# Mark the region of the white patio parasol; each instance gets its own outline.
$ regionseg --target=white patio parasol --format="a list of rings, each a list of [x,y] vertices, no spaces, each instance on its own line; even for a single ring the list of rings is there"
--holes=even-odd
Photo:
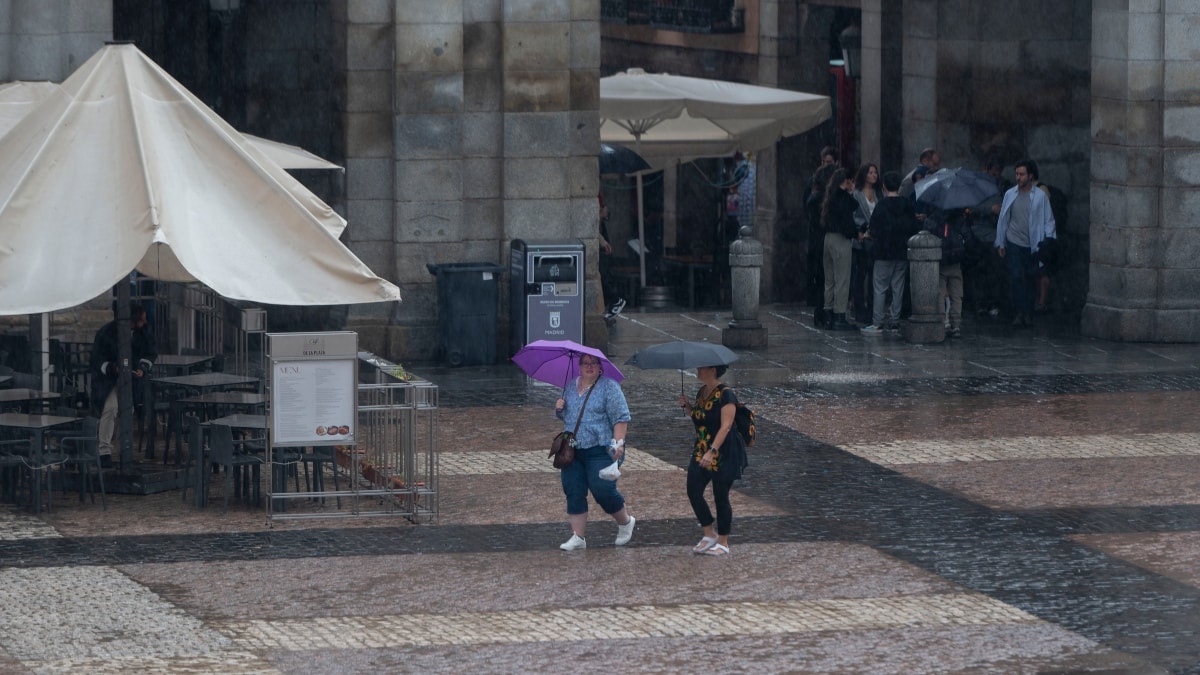
[[[829,97],[761,86],[665,74],[650,74],[639,68],[634,69],[601,79],[599,112],[601,118],[600,139],[602,143],[630,145],[651,164],[660,167],[671,161],[728,155],[737,150],[756,151],[770,146],[780,139],[807,131],[831,117]],[[638,173],[638,219],[642,286],[646,286],[642,177]]]
[[[199,281],[226,298],[282,305],[348,304],[400,300],[398,288],[377,276],[335,237],[342,218],[132,45],[106,45],[0,137],[0,315],[31,314],[76,306],[104,293],[133,270],[163,281]]]

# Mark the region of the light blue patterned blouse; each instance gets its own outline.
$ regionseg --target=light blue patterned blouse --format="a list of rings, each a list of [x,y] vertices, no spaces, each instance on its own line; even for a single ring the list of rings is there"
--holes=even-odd
[[[613,428],[617,423],[630,421],[631,417],[628,405],[619,383],[610,378],[601,376],[594,386],[576,436],[579,448],[587,448],[602,445],[606,446],[613,437]],[[564,409],[561,415],[565,431],[573,431],[582,404],[587,394],[586,389],[583,395],[578,393],[578,377],[566,388]]]

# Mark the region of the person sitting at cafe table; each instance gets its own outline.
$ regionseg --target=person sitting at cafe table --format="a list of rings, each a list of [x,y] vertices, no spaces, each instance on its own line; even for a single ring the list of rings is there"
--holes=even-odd
[[[121,371],[117,323],[115,319],[102,327],[95,336],[90,360],[91,380],[91,404],[94,410],[100,411],[98,449],[102,466],[111,466],[118,405],[117,381]],[[141,381],[150,371],[157,356],[154,338],[147,328],[147,316],[144,308],[136,303],[130,305],[129,322],[132,331],[131,342],[131,373],[135,406],[141,397]]]

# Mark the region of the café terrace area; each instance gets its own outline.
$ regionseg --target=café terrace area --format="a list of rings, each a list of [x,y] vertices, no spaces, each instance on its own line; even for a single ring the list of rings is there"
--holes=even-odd
[[[317,396],[341,400],[341,408],[353,410],[356,418],[321,421],[306,411],[303,424],[313,423],[316,442],[302,444],[266,440],[273,411],[276,425],[285,424],[289,399],[270,402],[271,368],[312,361],[271,354],[266,310],[229,301],[198,284],[176,284],[141,280],[134,288],[133,301],[145,308],[158,353],[151,368],[133,389],[134,404],[128,446],[122,444],[119,418],[111,467],[98,456],[98,411],[90,403],[89,394],[96,371],[91,363],[95,330],[61,329],[47,316],[44,340],[30,340],[30,329],[10,326],[0,337],[0,499],[38,513],[60,509],[106,509],[114,496],[149,496],[170,493],[181,510],[234,510],[254,518],[282,519],[395,516],[419,522],[437,518],[435,443],[438,387],[371,353],[357,351],[353,332],[285,334],[349,340],[348,358],[314,362],[323,369],[342,369],[350,391],[315,389]],[[332,411],[338,407],[326,401],[318,404]]]

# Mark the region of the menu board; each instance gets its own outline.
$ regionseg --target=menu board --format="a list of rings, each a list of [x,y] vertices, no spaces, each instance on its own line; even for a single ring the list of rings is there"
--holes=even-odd
[[[357,410],[357,334],[349,331],[322,333],[267,333],[268,354],[271,362],[270,401],[271,444],[276,446],[341,445],[354,445]]]
[[[273,364],[272,381],[272,444],[277,445],[322,445],[353,444],[355,429],[355,359],[322,359],[310,361],[296,360],[278,361]]]

